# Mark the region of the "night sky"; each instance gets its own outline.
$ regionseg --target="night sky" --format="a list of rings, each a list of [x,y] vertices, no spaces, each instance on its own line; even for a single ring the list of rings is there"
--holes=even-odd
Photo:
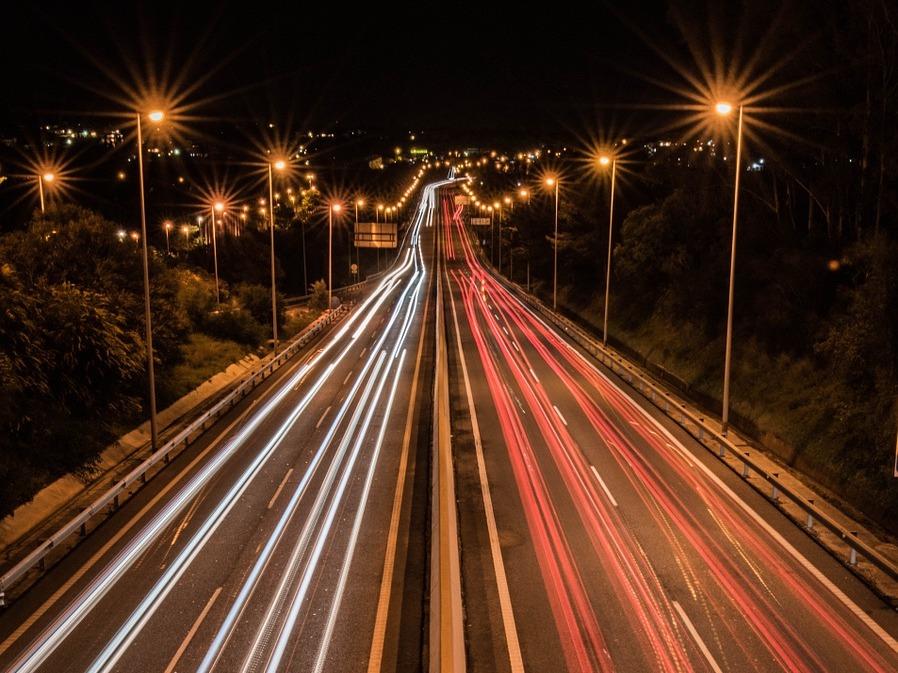
[[[183,71],[186,85],[203,82],[188,100],[200,103],[194,113],[220,121],[289,117],[294,125],[361,127],[390,129],[503,130],[530,133],[549,128],[580,128],[602,110],[660,99],[658,93],[640,74],[657,71],[661,61],[632,26],[664,42],[676,39],[663,3],[647,2],[628,8],[622,17],[603,3],[572,11],[562,3],[545,5],[539,12],[524,6],[473,8],[453,3],[421,5],[414,10],[384,9],[381,2],[366,12],[335,3],[159,3],[40,2],[4,8],[4,39],[0,45],[3,94],[0,122],[5,125],[60,119],[115,107],[101,92],[116,93],[115,77],[133,81],[133,73],[170,71],[169,80]]]

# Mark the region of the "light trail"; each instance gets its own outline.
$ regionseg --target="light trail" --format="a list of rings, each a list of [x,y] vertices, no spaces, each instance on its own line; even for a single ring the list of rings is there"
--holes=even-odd
[[[419,266],[419,252],[409,245],[402,261],[382,279],[375,289],[329,338],[325,346],[314,355],[261,406],[233,439],[224,444],[222,448],[162,509],[106,566],[52,623],[42,631],[23,653],[18,656],[10,670],[16,673],[29,673],[38,669],[131,567],[151,543],[162,533],[197,494],[218,472],[294,388],[338,346],[346,344],[331,360],[310,387],[309,391],[258,453],[174,560],[107,644],[88,670],[92,673],[110,670],[120,658],[249,485],[283,438],[328,379],[338,363],[354,350],[354,339],[365,332],[378,308],[385,302],[401,277]],[[347,340],[349,330],[355,330],[352,336]]]
[[[486,370],[494,352],[506,362],[538,421],[542,434],[576,503],[582,499],[581,518],[591,535],[602,533],[609,545],[596,547],[597,556],[606,564],[630,559],[625,566],[629,579],[653,589],[650,603],[648,594],[625,610],[649,610],[640,620],[657,658],[661,642],[681,644],[681,618],[672,624],[676,640],[655,641],[649,629],[662,629],[679,610],[660,588],[653,569],[637,540],[616,534],[615,529],[628,530],[624,521],[591,498],[584,498],[590,489],[581,489],[579,474],[586,466],[582,451],[559,423],[564,418],[548,411],[554,405],[549,401],[527,356],[517,347],[510,332],[517,331],[566,390],[595,433],[606,446],[673,551],[680,568],[695,565],[683,552],[681,537],[698,562],[697,567],[711,582],[690,582],[689,591],[701,591],[701,604],[707,606],[709,622],[726,628],[730,643],[750,661],[756,661],[756,653],[733,614],[738,614],[779,666],[788,671],[833,670],[816,646],[818,635],[809,640],[784,613],[766,588],[757,586],[758,566],[812,616],[828,642],[840,643],[842,654],[851,659],[850,670],[895,671],[894,661],[887,661],[858,630],[860,624],[869,626],[893,652],[895,641],[886,634],[699,461],[695,462],[672,435],[569,343],[495,279],[480,265],[457,218],[455,222],[469,274],[455,276],[459,289],[468,302],[470,325],[476,339],[479,328],[475,309],[489,328],[490,342],[479,349]],[[733,532],[729,541],[741,540],[737,555],[722,546],[697,512],[715,512]],[[850,624],[840,610],[834,610],[823,594],[828,592],[858,618],[859,624]],[[602,406],[607,405],[652,451],[637,445]],[[690,620],[686,629],[707,663],[709,651]],[[700,499],[707,506],[697,508],[681,496],[682,492]],[[785,556],[771,544],[775,539],[790,552]],[[589,466],[612,502],[616,503],[593,467]],[[498,408],[501,390],[489,389]],[[694,664],[688,659],[679,663],[688,671]],[[743,547],[758,560],[749,563]],[[601,527],[590,523],[600,513]],[[652,462],[660,458],[665,472]],[[613,550],[619,561],[610,558],[607,550]],[[574,469],[569,473],[562,458]]]
[[[413,226],[410,245],[414,250],[415,270],[400,297],[349,394],[345,398],[315,456],[306,477],[297,488],[287,506],[275,531],[270,537],[206,653],[197,673],[209,672],[218,660],[262,574],[301,498],[313,474],[350,409],[355,410],[344,433],[300,535],[263,619],[260,623],[251,647],[244,660],[241,670],[250,671],[263,659],[268,640],[275,630],[275,619],[279,617],[289,597],[289,589],[300,568],[299,564],[309,547],[313,531],[319,526],[318,535],[312,547],[312,557],[306,563],[299,587],[292,598],[286,620],[280,627],[280,637],[268,660],[267,671],[277,666],[284,653],[285,641],[292,633],[296,617],[330,530],[334,508],[338,505],[368,429],[379,397],[393,361],[399,353],[411,324],[425,276],[423,261],[416,233],[422,221],[420,213]],[[386,369],[380,370],[387,352],[381,349],[404,309],[403,320]],[[362,398],[356,401],[356,395],[371,367],[375,367]],[[328,496],[333,504],[322,524],[321,518]],[[353,437],[358,437],[347,463],[342,465]],[[359,417],[366,408],[370,413],[359,427]],[[374,382],[379,385],[372,401],[368,402]],[[341,465],[342,478],[333,491]]]

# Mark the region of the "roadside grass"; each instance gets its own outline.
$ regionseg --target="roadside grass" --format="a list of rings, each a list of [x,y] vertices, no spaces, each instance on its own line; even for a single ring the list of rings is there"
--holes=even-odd
[[[158,394],[160,407],[167,406],[193,390],[201,384],[233,363],[239,361],[251,351],[247,347],[230,340],[219,339],[200,333],[192,333],[182,348],[183,360],[161,376]]]

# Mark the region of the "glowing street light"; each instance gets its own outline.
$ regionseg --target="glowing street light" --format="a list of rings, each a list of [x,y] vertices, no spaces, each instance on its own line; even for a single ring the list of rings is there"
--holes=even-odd
[[[173,227],[173,223],[169,220],[166,220],[163,224],[164,229],[166,238],[166,246],[167,254],[169,255],[171,254],[170,247],[170,233]]]
[[[136,111],[140,205],[142,247],[146,337],[150,416],[151,446],[155,452],[158,442],[158,428],[157,424],[152,327],[149,280],[148,241],[146,221],[145,195],[143,163],[142,119],[144,112]],[[166,115],[161,111],[155,110],[148,113],[148,119],[155,124],[161,123]]]
[[[729,277],[724,376],[722,404],[722,421],[721,426],[722,434],[726,436],[728,429],[730,386],[733,328],[734,298],[735,266],[737,236],[738,208],[743,125],[743,105],[739,104],[738,109],[737,132],[737,145],[735,167],[731,253]],[[733,112],[734,106],[727,102],[718,102],[713,109],[720,116],[727,117]]]
[[[605,300],[604,305],[603,334],[603,345],[607,345],[611,274],[612,248],[613,226],[613,215],[617,157],[606,155],[601,155],[598,160],[599,166],[604,167],[611,166],[611,177],[610,194],[609,215],[608,246],[606,268]]]
[[[39,194],[41,213],[45,213],[44,183],[52,183],[56,177],[54,173],[47,171],[49,172],[38,173],[37,176],[39,190]]]
[[[184,236],[185,242],[185,248],[187,247],[189,243],[189,239],[190,229],[188,225],[184,225],[180,228]]]
[[[283,159],[278,159],[268,164],[269,201],[272,205],[269,209],[270,221],[270,264],[271,286],[272,318],[273,351],[276,355],[278,346],[277,323],[276,294],[275,255],[275,242],[274,238],[275,222],[273,184],[273,171],[284,172],[287,168],[287,162]]]
[[[557,264],[558,258],[558,216],[559,194],[559,187],[560,179],[554,176],[550,176],[545,179],[545,185],[554,189],[555,208],[554,209],[554,226],[553,249],[553,310],[557,310],[557,272],[558,268]]]
[[[328,310],[331,310],[332,290],[332,250],[333,228],[333,217],[335,213],[339,215],[342,210],[342,205],[339,203],[332,203],[328,210],[329,227],[328,248]]]

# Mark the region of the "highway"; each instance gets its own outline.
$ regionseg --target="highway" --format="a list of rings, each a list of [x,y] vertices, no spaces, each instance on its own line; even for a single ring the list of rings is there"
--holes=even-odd
[[[543,321],[486,268],[447,191],[441,204],[441,247],[444,261],[453,429],[469,671],[675,672],[704,671],[886,672],[898,670],[898,618],[859,581],[699,445]]]
[[[898,669],[898,616],[857,579],[703,448],[547,324],[485,265],[454,204],[452,179],[425,185],[395,263],[344,320],[278,372],[176,459],[0,616],[0,670],[18,673],[67,671],[126,672],[420,671],[428,667],[428,587],[436,285],[441,282],[446,333],[467,671],[724,672],[767,671],[887,673]]]
[[[425,578],[428,436],[432,381],[431,272],[436,184],[425,186],[395,265],[340,323],[213,428],[0,616],[0,670],[28,673],[39,671],[159,671],[238,671],[243,672],[421,670]]]

